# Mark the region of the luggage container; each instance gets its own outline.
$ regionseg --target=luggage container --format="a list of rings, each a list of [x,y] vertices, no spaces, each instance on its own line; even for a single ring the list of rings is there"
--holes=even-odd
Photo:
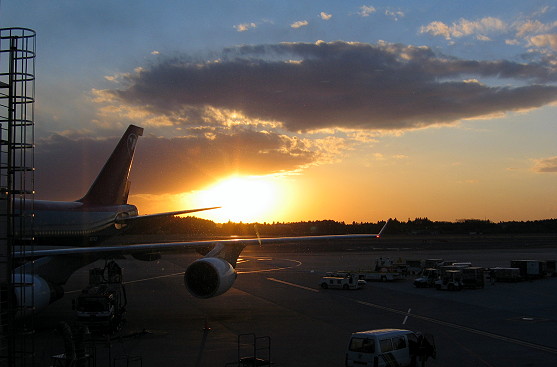
[[[536,260],[511,260],[511,268],[520,268],[520,275],[524,280],[528,280],[541,278],[546,275],[546,265],[544,261]]]
[[[520,269],[518,268],[495,267],[489,269],[490,274],[490,278],[492,282],[496,281],[501,282],[517,282],[521,280]]]

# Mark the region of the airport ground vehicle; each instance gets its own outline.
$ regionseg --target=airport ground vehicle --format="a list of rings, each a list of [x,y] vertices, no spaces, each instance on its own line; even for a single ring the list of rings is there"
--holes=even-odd
[[[513,268],[519,268],[521,278],[525,280],[536,279],[546,276],[546,262],[538,260],[512,260],[510,266]]]
[[[106,264],[104,268],[96,268],[90,269],[89,278],[89,284],[74,301],[74,305],[77,321],[82,324],[88,327],[90,331],[102,334],[111,334],[120,329],[125,319],[126,308],[127,300],[124,286],[122,283],[122,269],[113,260]]]
[[[337,272],[335,273],[326,273],[326,275],[321,278],[320,286],[324,289],[342,289],[346,290],[351,289],[359,289],[363,288],[366,284],[365,280],[359,279],[357,275],[352,273],[346,272]]]
[[[390,281],[402,279],[402,277],[401,273],[395,272],[362,272],[364,273],[360,273],[362,279],[366,280],[377,281]]]
[[[485,269],[481,267],[474,267],[470,266],[461,269],[462,275],[462,283],[464,288],[473,288],[471,289],[480,288],[484,288],[485,284]]]
[[[443,265],[444,261],[445,260],[438,258],[434,258],[436,259],[428,259],[424,260],[424,268],[437,268],[442,265]]]
[[[495,281],[510,282],[517,282],[521,280],[520,269],[516,268],[495,267],[489,269],[490,279],[493,283]]]
[[[378,329],[366,331],[356,332],[351,335],[345,358],[345,367],[360,366],[380,367],[389,366],[416,366],[419,358],[423,363],[430,357],[435,358],[436,352],[433,338],[430,336],[425,337],[420,334],[409,330],[399,329]]]
[[[446,270],[442,271],[440,277],[435,282],[435,288],[438,290],[446,290],[455,291],[463,289],[462,272],[461,270],[454,270]]]
[[[372,269],[356,270],[350,272],[357,274],[359,278],[368,281],[391,281],[401,279],[407,274],[408,265],[402,262],[402,258],[397,262],[395,262],[389,258],[381,258],[376,259],[375,263]]]
[[[418,288],[432,287],[435,285],[435,281],[439,278],[439,273],[438,269],[432,268],[425,268],[422,272],[420,276],[414,280],[414,286]]]
[[[547,275],[550,276],[554,277],[557,276],[557,261],[555,260],[546,260],[546,267]]]

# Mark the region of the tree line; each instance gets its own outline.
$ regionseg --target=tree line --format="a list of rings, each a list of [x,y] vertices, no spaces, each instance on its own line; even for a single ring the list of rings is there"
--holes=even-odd
[[[256,223],[230,222],[220,224],[209,220],[189,216],[187,217],[171,217],[154,219],[150,224],[130,228],[129,234],[181,234],[205,236],[229,236],[233,235],[242,236],[296,236],[319,235],[350,234],[378,233],[386,221],[372,222],[357,222],[347,223],[330,220],[291,222]],[[392,218],[386,233],[393,235],[408,235],[473,234],[506,234],[557,233],[557,219],[552,219],[524,221],[493,222],[489,220],[467,219],[458,220],[453,222],[445,221],[431,221],[427,217],[404,221]]]

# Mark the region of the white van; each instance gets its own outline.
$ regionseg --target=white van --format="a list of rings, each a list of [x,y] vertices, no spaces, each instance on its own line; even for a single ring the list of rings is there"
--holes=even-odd
[[[409,330],[397,329],[379,329],[352,333],[346,354],[346,367],[359,366],[379,367],[392,366],[410,366],[416,363],[418,339],[418,335]],[[412,360],[412,354],[414,354],[414,360]]]

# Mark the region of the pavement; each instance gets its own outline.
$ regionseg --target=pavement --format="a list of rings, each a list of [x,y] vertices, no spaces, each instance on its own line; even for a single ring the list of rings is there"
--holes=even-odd
[[[428,360],[425,366],[498,366],[557,366],[557,340],[555,333],[557,322],[557,277],[525,282],[486,284],[485,288],[455,292],[416,288],[412,284],[412,278],[391,282],[370,282],[361,290],[324,290],[319,287],[320,277],[327,271],[370,268],[377,257],[412,259],[441,258],[464,262],[469,261],[478,266],[508,266],[513,259],[555,259],[557,254],[552,246],[535,244],[506,246],[430,246],[432,242],[396,240],[372,247],[350,246],[299,247],[295,245],[267,248],[252,246],[246,248],[238,265],[238,278],[232,289],[220,296],[210,299],[197,299],[188,294],[183,285],[183,271],[197,256],[191,254],[166,256],[157,261],[118,260],[124,271],[128,302],[127,322],[121,332],[111,338],[97,338],[95,343],[96,366],[233,366],[240,356],[254,355],[249,335],[257,336],[257,356],[271,359],[274,366],[344,366],[344,354],[351,332],[383,328],[403,328],[434,335],[438,358]],[[56,328],[60,321],[73,322],[72,300],[87,283],[87,268],[75,273],[66,286],[67,295],[35,317],[35,350],[39,366],[51,365],[51,356],[65,352],[63,341]]]

